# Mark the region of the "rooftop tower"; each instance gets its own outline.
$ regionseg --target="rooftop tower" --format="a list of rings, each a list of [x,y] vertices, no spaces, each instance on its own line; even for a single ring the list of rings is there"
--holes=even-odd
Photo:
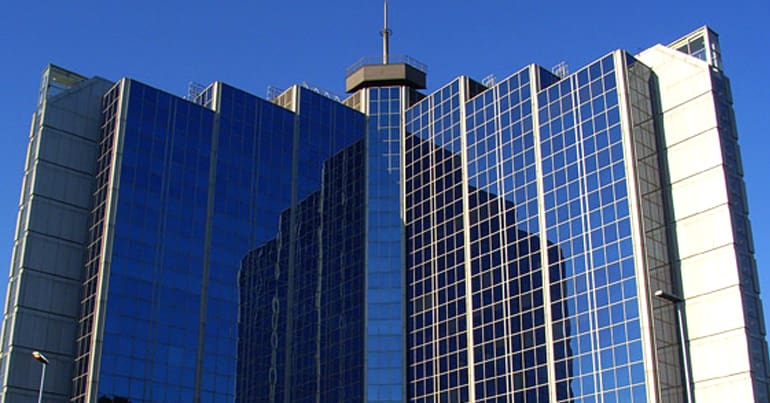
[[[389,40],[392,33],[388,26],[388,8],[387,0],[384,3],[384,26],[381,32],[383,40],[383,51],[381,62],[379,57],[373,56],[367,56],[360,59],[347,69],[346,82],[346,92],[353,93],[362,88],[389,86],[406,86],[416,89],[426,89],[426,66],[411,57],[404,55],[397,55],[391,56],[389,52]]]

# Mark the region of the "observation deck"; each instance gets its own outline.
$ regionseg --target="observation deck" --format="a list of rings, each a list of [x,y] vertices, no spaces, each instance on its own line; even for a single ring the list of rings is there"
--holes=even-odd
[[[407,86],[416,89],[425,89],[427,66],[413,58],[405,55],[387,56],[387,63],[383,63],[383,56],[368,56],[362,58],[346,69],[346,92],[351,93],[363,88],[385,86]]]

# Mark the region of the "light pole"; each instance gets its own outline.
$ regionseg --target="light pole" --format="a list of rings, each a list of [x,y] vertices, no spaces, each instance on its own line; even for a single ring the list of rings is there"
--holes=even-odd
[[[38,351],[33,351],[32,355],[34,359],[42,363],[42,370],[38,398],[38,403],[42,403],[43,390],[45,377],[46,368],[49,362],[47,358],[43,354]]]
[[[681,357],[685,380],[686,401],[689,403],[693,403],[694,401],[692,394],[689,364],[689,353],[685,333],[683,311],[682,306],[684,302],[684,299],[674,294],[672,294],[662,290],[658,290],[653,294],[657,297],[673,303],[676,311],[678,328],[679,332],[681,348]]]

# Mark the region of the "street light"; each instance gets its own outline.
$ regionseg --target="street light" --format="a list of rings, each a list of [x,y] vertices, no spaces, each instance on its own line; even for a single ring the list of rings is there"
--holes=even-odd
[[[37,351],[32,351],[32,355],[34,359],[42,363],[42,370],[39,390],[38,399],[38,403],[42,402],[43,391],[45,376],[46,368],[49,362],[49,361],[41,352]]]
[[[681,357],[683,369],[685,377],[685,388],[687,400],[688,403],[692,403],[694,401],[691,388],[691,379],[689,367],[689,354],[685,335],[683,311],[682,306],[684,302],[684,299],[674,294],[662,290],[658,290],[653,294],[657,297],[668,301],[674,304],[677,316],[677,323],[679,331],[681,350]]]

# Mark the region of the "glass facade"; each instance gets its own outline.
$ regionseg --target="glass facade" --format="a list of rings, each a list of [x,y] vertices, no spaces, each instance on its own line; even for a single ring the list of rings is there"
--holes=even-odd
[[[442,401],[647,401],[650,390],[672,402],[682,398],[681,371],[673,306],[656,301],[652,325],[641,322],[640,313],[653,294],[640,296],[639,276],[653,289],[670,288],[673,281],[669,263],[654,124],[650,71],[623,52],[615,52],[562,79],[539,67],[531,65],[488,89],[462,77],[427,97],[406,112],[406,211],[409,299],[409,397],[415,402]],[[640,198],[645,207],[638,217],[631,210],[629,198]],[[636,219],[643,219],[644,234],[632,234]],[[657,379],[652,379],[648,366],[654,353]],[[645,326],[654,332],[649,337],[642,334]],[[644,243],[644,255],[633,245]]]
[[[366,140],[366,202],[366,293],[367,297],[366,316],[366,368],[367,402],[402,402],[405,395],[404,385],[405,375],[404,369],[405,349],[404,345],[403,259],[403,228],[400,205],[401,162],[401,132],[403,112],[413,94],[407,87],[392,86],[361,90],[368,99],[368,128]]]
[[[409,376],[409,399],[418,402],[438,400],[453,401],[466,401],[470,398],[468,380],[468,350],[467,322],[462,318],[467,309],[463,299],[466,292],[463,282],[465,276],[463,246],[461,161],[456,153],[460,147],[460,137],[451,135],[460,133],[460,81],[456,80],[413,106],[406,114],[405,165],[406,178],[405,195],[407,252]]]
[[[89,392],[106,401],[231,401],[235,396],[238,334],[238,270],[246,253],[278,233],[279,215],[293,253],[284,252],[287,279],[285,309],[287,333],[297,332],[297,338],[282,339],[289,370],[304,380],[313,369],[314,338],[304,338],[311,331],[306,311],[295,308],[315,304],[314,282],[304,273],[317,254],[306,238],[312,239],[313,196],[320,187],[324,161],[334,153],[364,136],[364,116],[307,89],[294,88],[297,114],[218,82],[201,95],[207,106],[183,100],[134,81],[123,80],[105,98],[105,121],[98,178],[99,185],[92,215],[90,274],[84,283],[79,354],[73,401],[85,400],[92,381],[96,387]],[[311,386],[300,384],[295,393],[305,393]],[[96,301],[108,293],[110,297],[102,307]],[[350,321],[360,320],[361,314],[350,314]],[[273,173],[294,171],[294,175],[277,175]],[[288,215],[281,212],[296,204]],[[360,293],[360,285],[348,289]],[[357,225],[362,233],[362,217]],[[358,188],[351,196],[362,193]]]
[[[461,76],[426,96],[416,91],[420,80],[380,72],[376,79],[359,74],[351,96],[342,102],[297,85],[267,101],[217,81],[189,101],[129,79],[119,80],[102,98],[102,121],[94,172],[83,266],[81,291],[71,395],[72,402],[421,402],[685,402],[686,371],[676,304],[655,297],[657,289],[683,295],[667,151],[661,132],[661,93],[655,71],[624,51],[614,51],[563,78],[533,64],[489,86]],[[746,323],[747,350],[752,371],[764,373],[768,360],[728,82],[721,72],[716,35],[705,27],[665,49],[681,59],[684,53],[709,62],[725,181]],[[63,71],[45,75],[43,87],[63,96],[85,78]],[[764,378],[753,381],[760,399],[767,391]],[[379,71],[380,65],[361,66],[367,72]],[[3,372],[13,362],[3,358]]]
[[[542,266],[543,250],[538,233],[538,203],[531,93],[532,89],[529,69],[525,69],[500,83],[498,87],[486,91],[466,103],[468,180],[469,209],[471,218],[471,258],[474,335],[475,392],[477,401],[496,402],[499,398],[526,401],[548,401],[548,384],[546,330]]]
[[[412,401],[647,401],[648,387],[641,330],[637,276],[642,273],[658,286],[671,283],[667,254],[634,256],[628,174],[641,167],[637,180],[646,205],[644,242],[666,245],[656,151],[652,138],[649,76],[629,55],[611,54],[562,79],[536,66],[527,67],[491,88],[462,77],[424,98],[407,87],[368,87],[355,97],[368,118],[312,91],[295,86],[280,97],[295,113],[223,84],[214,84],[199,97],[206,106],[181,100],[130,80],[106,96],[102,189],[115,186],[119,200],[110,205],[104,192],[97,192],[92,238],[94,268],[107,261],[110,268],[98,393],[107,399],[154,400],[247,401],[266,394],[269,401],[310,401],[320,396],[343,400]],[[680,382],[672,307],[657,303],[656,327],[660,371],[669,370],[660,387],[677,395]],[[80,370],[74,389],[84,394],[88,378],[99,270],[84,285]],[[622,127],[618,68],[629,77],[632,142],[631,127]],[[110,255],[103,257],[104,227],[115,209]],[[628,147],[635,149],[637,161],[629,164]],[[125,112],[125,128],[114,122]]]
[[[99,161],[98,185],[92,214],[91,243],[82,303],[83,311],[73,401],[85,401],[90,382],[98,383],[98,398],[121,399],[136,401],[193,399],[197,351],[198,318],[202,299],[203,264],[207,194],[214,115],[211,111],[135,82],[122,81],[105,97],[105,124]],[[100,355],[93,348],[94,338],[103,338]],[[110,296],[103,307],[93,307],[108,291]],[[99,377],[93,380],[94,368],[99,368]],[[110,240],[111,248],[105,249],[106,238]],[[128,123],[121,128],[122,118]],[[119,196],[113,190],[120,188]]]
[[[241,309],[238,370],[238,391],[235,401],[314,401],[321,396],[332,401],[362,401],[364,394],[363,372],[364,324],[364,244],[363,139],[332,157],[324,164],[322,189],[312,194],[292,208],[281,213],[279,236],[248,254],[242,265],[240,276]],[[294,264],[293,305],[289,305],[288,276],[290,259]],[[296,223],[293,232],[289,225],[293,216]],[[284,358],[290,350],[291,357],[288,362]]]
[[[549,270],[555,262],[564,265],[564,278],[554,285],[563,292],[551,294],[553,302],[563,299],[566,312],[559,312],[553,323],[557,354],[570,361],[556,361],[557,366],[572,365],[571,377],[561,382],[568,382],[576,398],[598,401],[647,401],[637,292],[636,269],[628,201],[628,166],[624,157],[624,129],[621,125],[617,83],[617,68],[612,54],[579,71],[574,75],[538,93],[538,106],[544,194],[545,226],[547,239],[561,248],[561,257],[549,251]],[[562,350],[568,344],[571,348],[571,358]],[[558,329],[571,328],[571,335],[566,335]]]

